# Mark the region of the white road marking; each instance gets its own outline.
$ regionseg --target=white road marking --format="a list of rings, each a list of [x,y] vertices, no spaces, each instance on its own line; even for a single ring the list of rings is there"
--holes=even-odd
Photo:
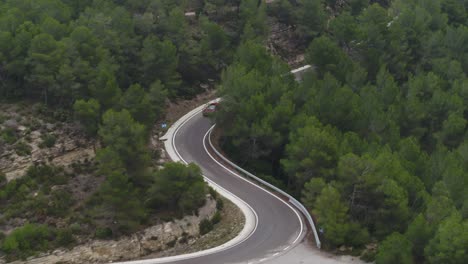
[[[204,137],[203,141],[203,145],[207,154],[219,165],[239,178],[256,187],[264,191],[277,199],[283,203],[291,209],[296,215],[299,220],[301,229],[298,235],[294,241],[292,242],[293,246],[301,237],[304,230],[304,225],[302,219],[297,211],[290,205],[276,195],[260,186],[248,180],[236,173],[229,169],[225,166],[216,160],[206,148],[205,139],[208,134],[208,140],[210,144],[210,145],[213,149],[214,147],[211,141],[211,133],[215,126],[214,124],[207,132]]]
[[[244,214],[246,219],[246,223],[243,230],[234,238],[222,245],[202,251],[175,256],[151,259],[117,262],[123,264],[145,264],[168,263],[201,257],[224,251],[240,244],[246,240],[256,231],[258,224],[258,215],[249,204],[217,184],[209,179],[204,174],[203,176],[205,180],[216,189],[220,190],[220,192],[239,207],[240,207]],[[173,148],[175,153],[183,163],[187,164],[187,162],[183,159],[175,146],[175,138],[180,128],[186,124],[190,120],[203,110],[198,111],[196,111],[185,120],[179,124],[172,136],[170,143]],[[245,233],[248,226],[247,222],[249,217],[245,211],[246,206],[254,216],[253,219],[255,219],[255,225],[252,231],[247,230],[250,233],[244,237],[243,231]],[[241,239],[240,241],[236,241],[236,239]]]
[[[253,213],[255,217],[255,226],[253,230],[251,231],[249,235],[242,240],[238,242],[233,245],[227,247],[222,251],[229,249],[242,243],[249,238],[254,234],[258,226],[258,215],[254,209],[247,203],[232,193],[216,183],[204,175],[203,174],[204,179],[211,184],[236,198],[237,199],[245,204]],[[186,120],[178,127],[174,133],[174,137],[173,135],[172,140],[173,147],[176,153],[182,161],[186,164],[188,164],[188,163],[180,154],[175,144],[175,139],[181,127],[182,127],[189,121],[194,117],[199,114],[202,110],[200,111],[195,113]],[[209,131],[204,135],[203,140],[203,145],[205,150],[208,154],[213,160],[213,158],[208,152],[205,145],[205,138],[208,133],[211,130],[207,130]],[[234,173],[232,171],[221,165],[222,167],[232,173]],[[220,246],[225,246],[225,244],[224,244]],[[215,160],[215,162],[219,163]]]
[[[228,246],[226,246],[229,242],[220,246],[210,249],[198,252],[187,254],[170,257],[123,262],[119,263],[137,264],[158,263],[165,263],[189,259],[200,257],[224,251],[242,243],[254,234],[258,226],[258,216],[254,209],[249,204],[208,178],[203,174],[204,179],[211,185],[212,185],[235,198],[249,208],[255,217],[255,227],[247,236],[240,241]],[[208,134],[210,136],[214,126],[212,126],[204,136],[203,141],[203,145],[205,150],[210,157],[212,159],[219,165],[237,177],[262,190],[268,193],[289,207],[297,216],[300,222],[301,229],[297,238],[293,241],[293,245],[299,240],[303,232],[304,228],[302,219],[293,207],[274,194],[239,175],[218,162],[207,150],[205,140]],[[171,140],[171,144],[177,156],[183,163],[188,164],[182,157],[175,146],[175,139],[181,127],[182,127],[203,110],[200,110],[195,112],[191,115],[178,126],[172,136]],[[212,148],[211,138],[208,137],[209,142]],[[269,259],[267,258],[262,258],[260,262]],[[284,249],[285,251],[291,247],[289,246]],[[235,240],[237,237],[231,240],[231,241]],[[247,262],[251,264],[255,262]]]

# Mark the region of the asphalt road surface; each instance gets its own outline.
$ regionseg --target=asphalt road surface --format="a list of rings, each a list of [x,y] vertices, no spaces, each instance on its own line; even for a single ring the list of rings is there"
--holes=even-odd
[[[304,231],[303,221],[297,212],[281,200],[270,193],[233,174],[214,161],[206,151],[204,145],[204,138],[212,125],[211,121],[199,113],[183,124],[175,135],[174,144],[180,156],[186,161],[195,163],[200,166],[205,176],[249,204],[257,216],[257,227],[245,241],[235,246],[213,254],[172,262],[180,264],[217,264],[240,263],[257,263],[270,261],[284,254],[300,241]]]

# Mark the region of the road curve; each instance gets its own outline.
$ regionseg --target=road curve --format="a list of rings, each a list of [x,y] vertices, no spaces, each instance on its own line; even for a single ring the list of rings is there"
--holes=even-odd
[[[269,260],[286,252],[298,243],[304,232],[304,224],[296,210],[277,197],[228,170],[215,161],[206,150],[206,136],[212,125],[210,120],[203,117],[201,113],[197,113],[180,126],[174,136],[174,147],[183,161],[196,163],[202,170],[204,176],[230,192],[248,204],[253,210],[257,217],[256,227],[251,235],[240,244],[212,254],[171,262],[179,264],[185,263],[198,264],[243,263],[257,263]]]
[[[266,263],[283,256],[301,242],[305,236],[306,230],[302,216],[290,205],[270,192],[242,177],[219,162],[209,152],[208,134],[212,125],[210,120],[202,116],[201,112],[205,105],[202,105],[188,113],[173,124],[161,139],[165,141],[165,147],[172,160],[188,163],[192,162],[198,165],[201,169],[206,181],[218,191],[236,204],[242,211],[246,217],[246,223],[244,228],[238,236],[224,244],[214,248],[198,252],[170,257],[119,262],[123,264],[154,264],[158,263],[185,264],[228,264],[243,263],[247,264]]]

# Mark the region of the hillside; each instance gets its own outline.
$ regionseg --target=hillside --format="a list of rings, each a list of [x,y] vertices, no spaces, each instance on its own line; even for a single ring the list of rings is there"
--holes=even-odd
[[[223,106],[215,118],[218,125],[221,146],[237,163],[301,199],[317,220],[325,248],[338,253],[348,252],[379,263],[464,263],[468,258],[466,247],[468,240],[468,158],[468,17],[466,1],[439,0],[427,1],[368,1],[360,0],[338,1],[306,0],[298,1],[278,0],[265,6],[254,1],[245,1],[256,7],[250,23],[258,23],[259,13],[268,13],[287,28],[298,50],[304,50],[304,64],[310,64],[314,70],[307,73],[300,84],[286,74],[289,70],[283,59],[271,55],[264,45],[272,40],[258,34],[250,34],[239,47],[232,63],[223,74],[219,91],[223,99]],[[269,21],[263,20],[262,25],[267,26]]]
[[[216,20],[215,12],[234,13],[215,5],[205,9],[204,1],[142,1],[8,0],[0,2],[0,261],[23,259],[59,248],[82,245],[96,239],[113,240],[124,239],[153,225],[199,214],[199,208],[220,202],[205,184],[198,166],[167,163],[157,137],[165,130],[160,128],[161,123],[172,122],[192,106],[206,101],[222,69],[230,62],[232,50],[238,41],[237,23],[224,26],[225,20]],[[211,206],[210,213],[195,217],[192,228],[184,236],[174,233],[174,241],[159,240],[162,245],[155,246],[143,255],[169,248],[194,239],[211,229],[201,232],[198,223],[203,220],[217,222],[223,214]],[[237,215],[238,211],[230,209],[227,213]]]

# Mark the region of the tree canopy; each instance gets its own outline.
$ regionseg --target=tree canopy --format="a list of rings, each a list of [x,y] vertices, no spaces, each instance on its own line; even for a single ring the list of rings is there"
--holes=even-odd
[[[317,220],[323,231],[324,244],[328,247],[353,246],[360,247],[372,241],[379,241],[379,248],[375,259],[377,263],[460,263],[468,258],[466,250],[459,247],[466,239],[467,208],[468,170],[468,108],[467,93],[468,51],[467,2],[447,0],[419,1],[358,1],[308,1],[275,1],[268,10],[280,23],[291,24],[305,46],[305,63],[313,65],[300,83],[294,83],[286,68],[274,57],[268,54],[260,41],[253,39],[240,45],[232,63],[222,76],[220,92],[224,99],[223,106],[215,117],[222,133],[221,143],[224,150],[243,166],[281,186],[285,186],[290,193],[301,198]]]

